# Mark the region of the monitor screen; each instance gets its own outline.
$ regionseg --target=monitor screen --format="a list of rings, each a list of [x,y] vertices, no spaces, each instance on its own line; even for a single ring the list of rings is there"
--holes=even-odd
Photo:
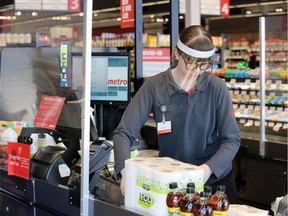
[[[91,100],[93,104],[120,105],[124,105],[129,103],[130,99],[130,53],[108,52],[93,52],[91,59]],[[78,70],[82,71],[83,66],[82,63],[82,55],[72,54],[72,70]]]

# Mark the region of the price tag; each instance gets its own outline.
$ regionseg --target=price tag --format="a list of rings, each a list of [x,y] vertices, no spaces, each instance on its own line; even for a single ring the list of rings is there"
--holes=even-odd
[[[250,91],[250,95],[256,95],[256,91]]]
[[[273,127],[273,131],[274,131],[278,132],[283,125],[282,123],[278,123]]]
[[[247,95],[247,91],[246,90],[242,90],[241,93],[243,95]]]
[[[276,85],[281,85],[282,84],[282,80],[276,80],[276,84],[275,82]]]
[[[271,91],[269,94],[269,96],[276,96],[276,92]]]
[[[288,124],[285,123],[283,126],[283,129],[288,129]]]
[[[265,106],[265,111],[268,111],[269,109],[269,107],[267,106]]]
[[[235,84],[236,83],[236,79],[231,79],[230,82],[230,84]]]
[[[284,108],[284,110],[287,114],[288,111],[288,108]]]
[[[273,122],[269,122],[268,125],[270,127],[274,127],[275,123]]]
[[[266,85],[271,85],[272,84],[272,80],[266,80]]]
[[[233,104],[233,106],[234,110],[238,109],[238,104]]]
[[[252,126],[254,122],[252,121],[254,120],[248,120],[246,124],[244,126],[248,127]]]
[[[243,124],[247,121],[244,119],[240,119],[239,123],[240,122],[242,124]]]
[[[255,106],[255,110],[260,110],[260,106]]]
[[[245,109],[247,107],[243,104],[241,104],[240,107],[240,109]]]
[[[260,126],[260,121],[256,120],[255,122],[254,120],[254,125],[258,127]]]
[[[234,94],[237,94],[235,95],[239,94],[239,90],[234,90]]]
[[[248,105],[248,109],[253,110],[254,108],[254,106],[252,105]]]
[[[251,82],[251,80],[250,79],[246,79],[245,82],[246,84],[250,84]]]
[[[283,107],[277,107],[276,110],[278,112],[283,112]]]
[[[276,107],[272,106],[271,105],[269,110],[271,111],[275,111],[276,109]]]
[[[265,122],[265,126],[269,125],[268,124],[268,122]]]

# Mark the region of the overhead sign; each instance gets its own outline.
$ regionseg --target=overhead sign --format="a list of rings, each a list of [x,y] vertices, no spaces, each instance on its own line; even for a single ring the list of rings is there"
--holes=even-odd
[[[14,4],[15,10],[21,10],[40,11],[60,11],[77,12],[81,12],[81,0],[14,0]]]
[[[230,0],[221,0],[221,16],[225,17],[230,16]]]
[[[120,10],[121,24],[121,28],[133,28],[134,26],[134,0],[121,0],[120,3]]]

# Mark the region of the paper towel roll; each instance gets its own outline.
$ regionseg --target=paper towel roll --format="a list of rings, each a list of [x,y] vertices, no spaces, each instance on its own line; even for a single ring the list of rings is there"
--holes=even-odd
[[[228,215],[229,216],[263,216],[268,216],[268,211],[245,205],[239,205],[231,204],[230,206],[229,204]]]

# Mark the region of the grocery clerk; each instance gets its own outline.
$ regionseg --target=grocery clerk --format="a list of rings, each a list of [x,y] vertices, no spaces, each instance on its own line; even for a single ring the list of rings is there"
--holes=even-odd
[[[182,31],[174,51],[173,60],[170,68],[165,71],[146,80],[136,94],[126,109],[118,126],[115,131],[113,139],[114,143],[115,167],[116,173],[122,176],[121,183],[121,190],[124,194],[125,176],[125,160],[130,158],[130,151],[133,141],[140,133],[141,129],[147,120],[150,112],[152,112],[157,124],[157,132],[160,157],[170,157],[183,162],[197,165],[204,170],[204,183],[213,187],[220,184],[226,186],[226,191],[230,203],[238,203],[238,193],[232,171],[232,161],[238,151],[240,144],[240,134],[234,114],[233,108],[228,89],[224,81],[217,77],[207,71],[213,64],[213,58],[215,50],[210,33],[201,26],[196,25],[188,27]]]

